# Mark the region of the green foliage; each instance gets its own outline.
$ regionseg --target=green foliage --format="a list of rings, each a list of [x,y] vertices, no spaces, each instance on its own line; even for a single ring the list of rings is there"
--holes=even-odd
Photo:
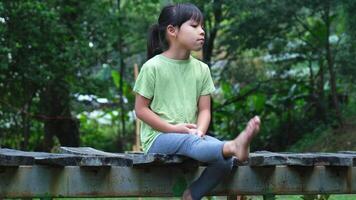
[[[81,135],[81,146],[96,147],[96,148],[104,150],[113,152],[116,150],[115,147],[116,143],[115,143],[118,131],[117,128],[107,125],[101,125],[97,120],[93,119],[88,119],[85,115],[81,115],[80,119],[81,129],[82,134]]]
[[[120,1],[120,6],[114,1],[92,1],[88,2],[66,1],[1,1],[0,6],[0,16],[2,21],[0,25],[0,40],[1,44],[0,53],[1,60],[0,65],[0,99],[1,121],[0,126],[1,136],[9,139],[1,139],[0,145],[19,148],[25,125],[30,127],[29,140],[30,144],[26,148],[35,148],[39,145],[37,133],[43,134],[43,119],[48,118],[46,109],[40,100],[44,97],[42,93],[49,85],[69,91],[71,98],[67,99],[62,95],[62,101],[66,101],[67,109],[73,109],[73,114],[75,115],[87,109],[92,110],[92,106],[82,105],[74,98],[75,94],[89,94],[108,98],[115,105],[117,101],[118,85],[117,78],[112,80],[111,71],[118,71],[119,57],[125,57],[129,63],[141,63],[143,59],[137,58],[133,59],[129,58],[144,50],[145,34],[142,30],[147,28],[154,16],[150,12],[157,12],[157,2],[142,3],[137,5],[130,1]],[[126,107],[132,107],[133,96],[130,91],[130,87],[127,81],[133,81],[131,77],[124,81],[124,94],[129,101]],[[122,52],[117,51],[118,34],[128,38],[123,44],[126,50]],[[142,18],[134,13],[144,13],[148,16]],[[82,135],[89,129],[81,129]],[[131,68],[127,67],[125,70],[131,73]],[[98,130],[93,131],[102,132],[98,126]],[[100,66],[109,66],[101,69]],[[130,23],[135,20],[138,23]]]
[[[145,60],[146,37],[149,26],[156,22],[161,7],[167,3],[184,1],[129,1],[125,0],[89,1],[55,1],[6,0],[0,2],[0,146],[18,148],[39,149],[46,134],[46,123],[67,112],[66,117],[78,120],[80,136],[80,145],[94,147],[110,151],[130,150],[134,137],[134,117],[132,112],[134,104],[134,95],[132,88],[134,83],[133,68],[135,63],[140,66]],[[247,0],[239,1],[216,1],[212,3],[196,0],[192,2],[199,6],[205,15],[206,43],[212,44],[211,69],[218,90],[213,96],[213,124],[215,136],[225,139],[234,138],[239,131],[243,130],[247,121],[256,114],[262,117],[261,132],[253,144],[252,150],[269,150],[280,151],[290,148],[297,152],[321,132],[328,130],[331,123],[338,127],[337,113],[331,102],[332,90],[331,77],[336,78],[336,91],[339,96],[343,117],[352,116],[356,113],[354,85],[356,75],[355,60],[356,50],[355,1],[318,0],[286,1]],[[54,104],[49,101],[47,91],[53,91]],[[53,112],[58,105],[63,107],[61,111]],[[29,134],[27,146],[24,137]],[[330,73],[330,69],[334,69],[335,74]],[[124,121],[126,129],[123,133]],[[83,96],[88,99],[80,100]],[[93,117],[93,113],[100,113]]]

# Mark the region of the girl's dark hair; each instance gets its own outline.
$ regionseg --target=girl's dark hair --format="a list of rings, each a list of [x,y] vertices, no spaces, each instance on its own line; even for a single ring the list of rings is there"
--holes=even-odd
[[[160,14],[158,19],[158,23],[151,26],[148,36],[147,49],[147,59],[151,58],[158,54],[159,54],[168,49],[169,45],[166,36],[166,29],[168,25],[177,26],[178,28],[185,22],[191,19],[202,24],[203,20],[203,15],[199,9],[195,5],[188,3],[177,3],[179,4],[165,6],[162,10]]]

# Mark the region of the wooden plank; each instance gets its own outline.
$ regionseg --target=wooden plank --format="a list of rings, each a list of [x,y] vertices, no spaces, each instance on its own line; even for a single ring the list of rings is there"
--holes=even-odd
[[[5,166],[13,166],[39,164],[63,166],[109,166],[113,165],[120,166],[131,166],[132,164],[136,166],[143,165],[172,165],[177,164],[206,165],[206,164],[197,162],[192,159],[183,156],[156,154],[130,153],[111,153],[98,150],[88,147],[61,147],[60,150],[61,153],[27,152],[9,149],[0,149],[0,165]],[[242,163],[235,159],[235,166],[242,166],[246,165],[253,166],[274,166],[278,165],[301,166],[356,166],[356,153],[352,152],[326,153],[279,153],[263,151],[250,153],[249,161]]]
[[[10,149],[5,149],[8,153],[15,156],[20,155],[34,159],[34,163],[31,164],[47,165],[60,166],[81,166],[85,167],[85,166],[89,167],[106,166],[132,166],[132,162],[130,159],[118,157],[100,156],[85,156],[69,154],[48,153],[44,152],[28,152]]]
[[[134,166],[153,165],[166,165],[185,164],[194,166],[203,165],[205,165],[204,164],[190,158],[183,156],[175,155],[155,154],[142,154],[144,153],[138,154],[134,154],[130,153],[132,154],[125,154],[133,160]]]
[[[198,162],[191,159],[183,156],[173,155],[155,154],[133,153],[111,153],[99,150],[89,147],[60,147],[58,152],[73,154],[77,155],[98,156],[106,156],[119,157],[128,159],[132,159],[133,165],[137,166],[142,165],[161,165],[182,164],[189,164],[196,165],[199,163]]]
[[[123,156],[118,154],[112,153],[107,152],[99,150],[89,147],[63,147],[63,146],[58,148],[59,153],[65,153],[77,155],[96,156],[102,156],[117,157],[121,157],[125,158]]]
[[[356,151],[339,151],[339,153],[351,154],[355,154],[356,156]]]
[[[279,153],[264,151],[257,152],[251,153],[249,159],[247,163],[239,164],[238,165],[262,166],[288,165],[291,166],[354,166],[355,162],[354,161],[356,156],[352,154],[338,153],[289,153],[287,152],[283,153]]]
[[[349,152],[346,151],[344,152],[339,152],[339,154],[342,154],[352,157],[353,166],[356,166],[356,151],[351,151],[353,152],[347,151]]]
[[[0,169],[0,197],[5,198],[66,197],[138,197],[177,196],[181,195],[185,188],[202,173],[205,167],[183,169],[173,166],[152,166],[148,168],[123,167],[115,166],[108,168],[84,168],[76,166],[69,166],[61,168],[35,165],[33,166],[21,166],[16,169],[9,167]],[[356,194],[356,167],[335,167],[321,166],[309,167],[287,166],[259,167],[239,166],[219,184],[209,195],[225,196],[242,195],[254,195],[319,194]]]
[[[0,166],[11,166],[28,165],[32,165],[35,163],[35,159],[33,157],[24,155],[20,153],[16,152],[14,152],[10,149],[2,148],[0,148]]]
[[[234,166],[243,166],[247,165],[252,166],[273,166],[278,165],[301,166],[313,166],[317,165],[328,166],[355,166],[356,154],[344,153],[289,153],[287,152],[283,153],[279,153],[264,151],[250,153],[249,161],[245,162],[239,162],[236,158],[234,161]],[[116,156],[133,159],[133,165],[154,165],[177,164],[186,163],[197,164],[198,162],[191,159],[183,156],[173,155],[153,154],[135,153],[110,153],[98,150],[88,147],[61,147],[60,151],[64,153],[69,153],[79,155],[93,155],[112,156]],[[200,165],[206,165],[206,163],[199,163]]]

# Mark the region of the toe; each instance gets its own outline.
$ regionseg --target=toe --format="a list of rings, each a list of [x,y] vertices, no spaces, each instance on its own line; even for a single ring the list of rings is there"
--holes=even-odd
[[[252,130],[250,129],[254,129],[254,125],[253,121],[250,121],[248,124],[248,125],[247,129]]]
[[[259,116],[254,117],[256,118],[257,123],[260,123],[261,121]]]

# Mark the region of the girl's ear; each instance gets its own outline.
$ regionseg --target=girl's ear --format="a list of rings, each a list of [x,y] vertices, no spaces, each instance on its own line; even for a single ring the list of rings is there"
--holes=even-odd
[[[176,38],[178,31],[179,30],[175,27],[171,25],[168,25],[167,28],[167,34],[171,37]]]

